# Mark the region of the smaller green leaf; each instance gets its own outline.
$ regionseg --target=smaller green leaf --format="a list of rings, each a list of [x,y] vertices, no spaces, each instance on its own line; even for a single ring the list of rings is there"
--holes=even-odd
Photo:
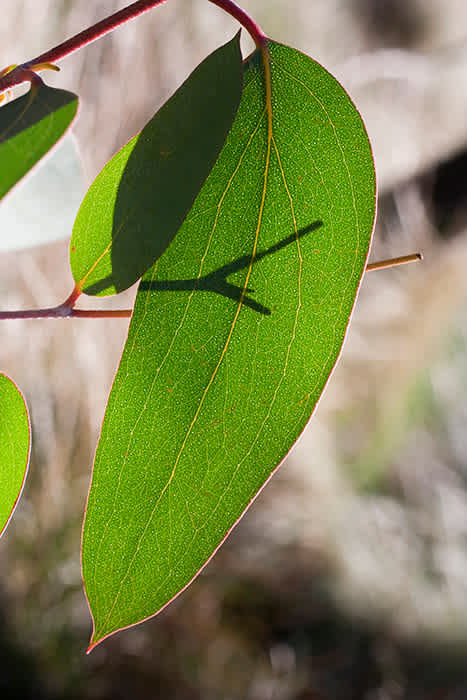
[[[18,502],[25,480],[29,463],[30,449],[30,426],[28,410],[22,395],[12,380],[0,373],[0,535],[3,533],[9,521]]]
[[[70,125],[76,115],[78,104],[78,97],[70,92],[43,85],[39,87],[33,85],[28,93],[0,108],[0,200],[4,197],[11,189],[59,140]]]
[[[87,294],[103,296],[123,291],[137,281],[165,250],[179,229],[218,157],[234,119],[241,97],[243,73],[238,34],[233,40],[218,49],[202,62],[138,135],[122,148],[107,164],[91,186],[82,204],[74,225],[70,254],[71,269],[77,286]]]

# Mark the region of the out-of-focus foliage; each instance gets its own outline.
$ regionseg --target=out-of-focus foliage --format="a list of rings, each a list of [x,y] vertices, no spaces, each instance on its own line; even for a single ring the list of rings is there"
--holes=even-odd
[[[69,239],[75,217],[84,193],[82,169],[75,139],[67,135],[51,154],[7,196],[0,206],[0,252],[19,250],[60,240]]]

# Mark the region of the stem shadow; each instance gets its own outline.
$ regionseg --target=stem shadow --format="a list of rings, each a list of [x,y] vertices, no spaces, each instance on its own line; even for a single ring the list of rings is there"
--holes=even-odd
[[[213,292],[238,302],[242,301],[244,305],[263,315],[271,315],[271,310],[248,295],[255,291],[248,288],[244,289],[228,282],[229,276],[249,266],[252,259],[251,255],[245,255],[199,278],[168,280],[141,281],[138,291],[202,291]],[[313,231],[323,226],[323,221],[316,221],[292,234],[266,249],[257,253],[253,262],[255,264],[264,258],[270,256]]]

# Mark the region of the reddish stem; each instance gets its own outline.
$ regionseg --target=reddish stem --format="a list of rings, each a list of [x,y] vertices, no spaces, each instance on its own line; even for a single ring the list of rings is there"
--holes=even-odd
[[[32,70],[41,64],[54,63],[100,38],[127,22],[163,3],[168,0],[138,0],[127,7],[113,14],[35,58],[19,66],[0,78],[0,93],[30,79],[25,74],[25,70]],[[267,40],[266,36],[255,22],[232,0],[208,0],[235,18],[250,34],[258,47],[263,46]]]
[[[0,312],[0,321],[6,320],[23,319],[21,320],[38,319],[91,318],[129,318],[133,312],[128,309],[116,310],[112,309],[108,310],[102,309],[92,310],[76,309],[67,307],[63,304],[58,306],[47,308],[30,310],[10,311],[4,311]]]
[[[69,55],[75,51],[93,42],[127,22],[163,3],[168,0],[138,0],[130,5],[102,20],[91,27],[84,30],[73,37],[63,42],[54,48],[23,65],[30,67],[37,64],[46,63],[54,63]]]
[[[82,292],[80,288],[76,285],[75,286],[68,298],[63,302],[62,306],[67,307],[71,309],[75,306],[76,302],[80,296]]]
[[[132,310],[107,310],[103,309],[91,310],[75,309],[74,307],[82,292],[78,286],[75,286],[68,298],[58,306],[32,310],[6,311],[0,312],[0,320],[52,318],[54,319],[73,318],[127,318],[131,316]]]

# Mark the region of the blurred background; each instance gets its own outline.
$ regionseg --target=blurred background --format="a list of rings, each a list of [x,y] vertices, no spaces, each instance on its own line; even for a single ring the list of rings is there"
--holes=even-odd
[[[467,698],[467,51],[467,4],[460,0],[245,0],[242,4],[270,36],[309,53],[335,74],[358,104],[373,141],[380,188],[379,214],[372,259],[423,251],[423,264],[366,275],[342,358],[310,426],[287,461],[198,580],[160,616],[109,640],[85,657],[91,622],[80,583],[80,532],[92,461],[106,400],[126,334],[127,321],[9,321],[1,324],[0,366],[20,384],[31,407],[34,435],[33,459],[24,495],[6,535],[0,541],[0,689],[4,698],[62,699],[289,700],[353,699],[376,700]],[[77,176],[62,201],[69,209],[57,218],[61,242],[0,255],[0,295],[2,309],[61,303],[72,287],[66,239],[81,194],[113,152],[138,130],[207,54],[237,31],[235,22],[205,0],[172,0],[61,63],[62,73],[46,79],[81,95],[81,112],[73,132],[82,157],[82,183]],[[0,65],[27,60],[121,7],[124,0],[1,0]],[[132,291],[113,304],[131,304]]]

